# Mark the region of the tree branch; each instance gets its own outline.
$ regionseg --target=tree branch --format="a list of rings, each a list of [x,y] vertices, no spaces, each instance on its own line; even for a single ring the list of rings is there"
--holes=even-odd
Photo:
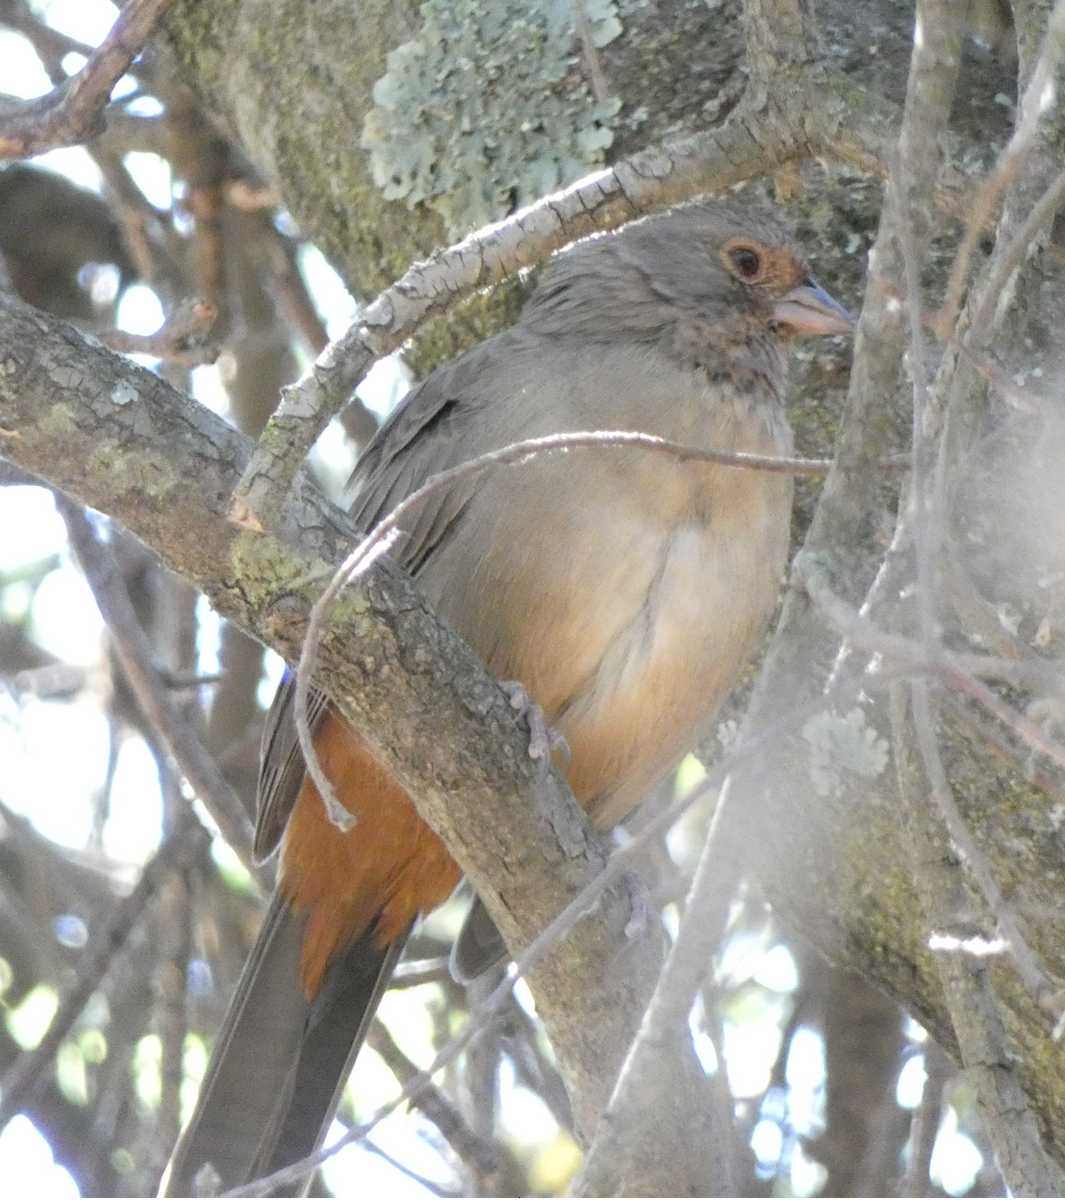
[[[155,31],[175,0],[129,0],[106,37],[79,72],[47,95],[22,107],[22,111],[0,122],[0,158],[26,157],[85,140],[102,129],[102,113],[114,86]]]
[[[97,931],[82,955],[74,983],[65,993],[44,1037],[34,1049],[23,1054],[3,1078],[0,1094],[0,1126],[5,1126],[26,1104],[91,995],[98,987],[115,956],[121,950],[140,921],[149,903],[170,873],[191,863],[207,843],[207,835],[191,816],[178,835],[166,841],[144,870],[134,890],[119,903],[104,926]]]
[[[86,577],[108,629],[125,677],[148,720],[152,723],[180,771],[207,809],[226,841],[232,846],[248,871],[265,891],[272,887],[271,875],[255,864],[252,852],[253,830],[242,803],[178,707],[153,660],[151,646],[140,625],[111,550],[98,539],[82,508],[57,494],[56,506],[65,521],[74,554]]]
[[[161,555],[168,566],[208,594],[216,610],[294,661],[305,636],[308,613],[329,568],[354,537],[346,518],[301,483],[280,524],[285,539],[241,531],[225,518],[225,507],[251,446],[246,439],[158,379],[12,298],[0,298],[0,436],[5,455],[79,499],[114,516]],[[512,948],[529,944],[606,861],[606,849],[556,771],[544,773],[528,758],[527,732],[476,656],[435,617],[399,568],[383,559],[369,578],[335,604],[319,653],[319,682],[401,783],[465,869]],[[658,970],[655,939],[625,936],[631,908],[627,888],[613,886],[604,896],[594,919],[580,923],[563,945],[533,968],[529,980],[574,1094],[578,1126],[587,1136],[600,1112]]]

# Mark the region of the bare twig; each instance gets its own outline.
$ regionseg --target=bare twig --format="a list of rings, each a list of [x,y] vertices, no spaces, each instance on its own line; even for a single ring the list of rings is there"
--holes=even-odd
[[[431,1082],[419,1088],[411,1103],[434,1123],[455,1152],[470,1168],[478,1178],[489,1177],[499,1170],[502,1157],[500,1148],[492,1140],[481,1137],[468,1126],[461,1114],[435,1084]],[[382,1021],[376,1020],[372,1026],[367,1042],[381,1057],[401,1085],[407,1084],[419,1075],[418,1068],[402,1051]]]
[[[436,958],[405,961],[400,962],[393,973],[390,983],[390,988],[403,988],[419,986],[423,984],[450,980],[449,957],[445,955]]]
[[[919,264],[932,232],[932,186],[935,172],[943,159],[942,136],[949,122],[961,58],[962,10],[953,0],[918,0],[915,17],[915,33],[897,158],[891,162],[890,189],[892,201],[885,216],[895,235],[901,261],[897,264],[905,289],[910,371],[913,383],[912,464],[910,484],[893,550],[902,543],[901,528],[912,518],[911,533],[915,552],[920,635],[930,648],[935,642],[935,585],[933,562],[940,541],[941,489],[934,484],[930,473],[936,461],[938,421],[931,408],[923,326]]]
[[[967,345],[978,345],[988,330],[1000,298],[1014,272],[1023,260],[1036,236],[1051,222],[1065,200],[1065,169],[1053,180],[1016,234],[996,258],[993,271],[985,286],[965,339]],[[1065,12],[1065,3],[1060,6]]]
[[[93,935],[80,960],[75,981],[63,997],[48,1029],[38,1046],[20,1057],[4,1077],[0,1089],[0,1128],[23,1108],[92,994],[98,987],[116,954],[121,950],[140,921],[149,902],[170,873],[191,864],[208,844],[208,835],[191,817],[179,835],[167,840],[144,869],[134,890],[117,905],[107,922]]]
[[[0,158],[25,157],[84,140],[100,131],[103,111],[114,86],[150,38],[174,0],[129,0],[100,46],[93,51],[82,70],[41,99],[28,104],[18,116],[8,120],[0,130]]]
[[[205,339],[219,314],[213,305],[193,297],[181,303],[156,332],[148,335],[139,335],[120,330],[114,330],[102,335],[99,339],[111,349],[122,353],[138,353],[188,366],[208,365],[217,361],[221,348]]]
[[[901,156],[891,176],[891,193],[894,203],[897,234],[901,247],[906,288],[906,309],[909,326],[910,366],[913,383],[913,427],[911,443],[911,475],[908,499],[912,509],[912,532],[916,563],[918,612],[921,637],[931,646],[935,641],[935,584],[932,561],[939,545],[941,513],[938,488],[935,498],[929,494],[928,472],[935,454],[936,443],[929,425],[929,388],[923,327],[918,254],[908,210],[908,184]]]
[[[613,94],[603,69],[595,42],[593,29],[588,14],[585,0],[572,0],[576,18],[577,30],[595,98],[601,104],[609,100]]]
[[[941,700],[941,707],[947,708],[979,742],[1012,768],[1020,770],[1025,780],[1044,793],[1051,800],[1065,807],[1065,788],[1059,778],[1039,769],[1032,760],[1032,755],[1023,760],[1016,746],[997,725],[973,711],[973,707],[946,691]],[[1028,913],[1028,906],[1024,906],[1021,911]]]
[[[62,61],[69,53],[75,53],[87,58],[92,52],[92,47],[53,28],[35,14],[27,0],[7,0],[3,8],[3,21],[4,25],[23,34],[33,47],[54,86],[66,82],[67,74],[62,67]]]
[[[852,609],[832,591],[824,569],[817,556],[803,551],[795,560],[792,574],[839,632],[844,633],[850,643],[872,651],[912,672],[937,674],[942,682],[970,696],[990,711],[1033,749],[1065,768],[1065,747],[1048,736],[1042,728],[1004,702],[975,676],[980,675],[1043,687],[1050,683],[1052,692],[1059,693],[1057,674],[1029,664],[1007,662],[991,656],[956,656],[943,648],[881,631],[869,620]]]
[[[954,332],[942,330],[938,314],[923,310],[920,317],[924,327],[930,330],[963,360],[988,382],[996,393],[1002,396],[1010,406],[1022,412],[1031,413],[1036,411],[1033,395],[1015,384],[1004,371],[985,355],[975,350]],[[907,302],[903,293],[895,290],[885,282],[880,282],[879,287],[885,297],[897,303],[900,308]]]
[[[1033,750],[1043,755],[1065,770],[1065,747],[1047,735],[1042,727],[1007,704],[991,689],[964,670],[956,670],[951,662],[943,660],[939,668],[940,676],[945,683],[968,695],[999,719],[1005,726]]]
[[[184,1077],[185,1038],[189,1028],[186,1006],[192,923],[192,899],[188,871],[171,871],[161,886],[154,924],[159,951],[153,974],[154,1011],[152,1024],[160,1040],[160,1101],[151,1133],[151,1150],[144,1165],[154,1191],[181,1130],[181,1094]],[[192,819],[183,800],[177,774],[164,759],[160,764],[164,794],[164,826],[176,836]]]
[[[191,289],[187,286],[182,265],[185,248],[172,223],[150,203],[131,177],[122,157],[109,143],[106,136],[92,143],[90,151],[104,178],[106,198],[121,225],[125,244],[141,279],[151,287],[159,297],[165,312],[170,312]]]
[[[167,686],[175,690],[182,690],[221,683],[224,677],[220,674],[201,674],[194,672],[181,672],[160,668],[160,675]]]
[[[936,324],[944,337],[954,330],[971,257],[1003,193],[1021,174],[1033,148],[1040,118],[1046,113],[1048,92],[1065,49],[1065,2],[1058,0],[1049,19],[1041,50],[1021,103],[1018,123],[1010,142],[998,159],[994,169],[977,193],[968,213],[966,233],[956,254],[945,298]]]
[[[669,1095],[684,1108],[714,1095],[699,1066],[696,1070],[707,1096],[692,1095],[683,1070],[684,1062],[694,1063],[686,1024],[697,992],[724,937],[730,905],[745,858],[735,839],[736,829],[724,820],[731,780],[725,779],[686,904],[684,916],[636,1038],[626,1059],[582,1170],[576,1194],[639,1194],[648,1186],[647,1165],[655,1159],[655,1142],[673,1157],[685,1156],[686,1179],[694,1194],[731,1195],[736,1186],[729,1176],[731,1156],[727,1151],[733,1116],[730,1104],[703,1104],[704,1124],[690,1147],[665,1144],[670,1135],[693,1138],[691,1121],[677,1121],[670,1110]],[[666,1118],[660,1125],[656,1118],[660,1113]]]
[[[55,501],[68,529],[72,545],[109,628],[112,641],[130,686],[145,714],[159,732],[180,771],[207,808],[225,838],[261,885],[264,881],[261,870],[255,865],[251,851],[252,829],[241,802],[174,703],[166,683],[153,664],[149,643],[141,628],[111,551],[98,540],[83,510],[57,492]]]
[[[920,1102],[912,1114],[904,1177],[899,1186],[899,1195],[905,1197],[922,1197],[930,1195],[930,1163],[940,1123],[944,1086],[955,1071],[949,1059],[935,1043],[929,1040],[923,1049],[926,1075]]]

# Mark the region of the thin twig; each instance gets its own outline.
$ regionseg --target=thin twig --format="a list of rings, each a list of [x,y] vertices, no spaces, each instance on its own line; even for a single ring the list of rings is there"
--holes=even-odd
[[[207,674],[200,674],[194,671],[188,672],[181,672],[160,668],[160,676],[168,687],[175,690],[182,690],[218,684],[224,680],[225,676],[221,673]]]
[[[252,857],[252,826],[239,799],[187,721],[178,710],[168,686],[153,663],[151,648],[139,623],[110,548],[99,541],[82,508],[56,492],[56,505],[66,524],[74,552],[84,572],[109,629],[113,645],[131,689],[149,721],[154,725],[181,772],[211,815],[223,835],[261,886],[265,883],[264,876]]]
[[[155,856],[145,867],[134,890],[118,903],[107,922],[94,934],[79,961],[75,981],[63,997],[48,1029],[38,1046],[19,1057],[0,1082],[0,1129],[27,1104],[36,1086],[91,996],[96,991],[115,956],[123,947],[140,921],[149,902],[170,873],[190,865],[208,844],[208,834],[192,820],[184,825],[180,834],[164,842]]]
[[[894,203],[896,230],[902,253],[906,291],[906,310],[909,327],[910,353],[910,370],[913,383],[913,411],[909,500],[913,508],[912,532],[916,564],[918,613],[921,637],[931,646],[935,641],[933,555],[938,547],[938,513],[934,504],[930,520],[927,474],[933,443],[928,425],[929,382],[927,373],[917,249],[908,212],[908,183],[900,155],[890,174],[890,196]]]
[[[603,69],[595,42],[593,28],[589,17],[585,0],[571,0],[575,11],[577,30],[596,101],[601,104],[610,100],[613,94]]]
[[[119,353],[138,353],[191,367],[214,364],[220,355],[220,346],[205,339],[218,316],[218,309],[213,305],[196,298],[190,298],[180,304],[157,331],[148,335],[139,335],[116,329],[100,335],[100,342]]]
[[[729,910],[744,859],[735,841],[737,829],[726,820],[733,775],[728,775],[722,785],[679,928],[638,1031],[623,1065],[582,1172],[579,1194],[601,1195],[616,1178],[617,1161],[634,1139],[633,1122],[649,1097],[656,1108],[662,1105],[657,1093],[664,1086],[684,1086],[662,1077],[661,1060],[668,1048],[685,1044],[680,1031],[685,1031],[695,996],[725,935]],[[721,1152],[727,1144],[733,1116],[731,1105],[715,1104],[709,1116],[710,1137],[694,1152],[706,1160],[692,1165],[705,1171],[714,1195],[731,1195],[736,1189],[729,1177],[730,1155]],[[633,1152],[642,1156],[649,1148],[637,1141]],[[676,1071],[676,1063],[669,1063],[669,1072]]]
[[[1040,118],[1045,112],[1048,89],[1052,87],[1058,64],[1065,50],[1065,0],[1057,0],[1048,22],[1046,34],[1034,69],[1020,106],[1018,123],[1009,144],[999,157],[993,170],[978,191],[969,211],[965,235],[956,253],[944,301],[936,320],[945,335],[955,328],[971,257],[1004,191],[1021,175],[1034,144]]]
[[[926,310],[921,312],[921,322],[990,384],[996,393],[1001,395],[1011,407],[1026,413],[1036,412],[1034,402],[1038,398],[1017,386],[1002,369],[985,355],[975,350],[954,332],[942,330],[938,314]],[[878,291],[888,299],[897,302],[900,307],[906,303],[905,296],[885,282],[877,282]]]
[[[436,1127],[458,1156],[478,1178],[485,1178],[498,1171],[502,1161],[501,1148],[490,1139],[483,1138],[471,1129],[452,1103],[434,1083],[422,1086],[411,1101]],[[419,1070],[400,1048],[383,1022],[378,1020],[373,1023],[367,1042],[380,1056],[402,1086],[419,1076]]]
[[[4,5],[3,22],[7,28],[22,33],[34,48],[53,85],[63,84],[69,78],[62,66],[62,61],[68,54],[75,53],[87,58],[92,54],[93,47],[53,28],[35,14],[27,0],[10,0]]]
[[[394,970],[389,985],[391,989],[413,987],[423,984],[450,980],[449,957],[445,955],[434,958],[405,961],[401,961]]]
[[[91,54],[82,69],[47,95],[26,105],[23,111],[0,127],[0,158],[26,157],[86,140],[102,128],[102,112],[115,85],[153,34],[175,0],[129,0],[101,44]]]
[[[151,1174],[153,1192],[181,1130],[181,1095],[184,1078],[185,1041],[188,1030],[187,995],[193,913],[188,871],[171,871],[162,884],[153,922],[158,956],[154,966],[152,986],[156,1006],[151,1024],[160,1041],[160,1099],[150,1136],[150,1151],[142,1167]],[[181,796],[180,779],[165,759],[159,763],[164,800],[164,826],[170,836],[179,836],[182,829],[196,822]]]
[[[993,272],[987,282],[965,339],[966,345],[978,345],[989,327],[1002,293],[1008,284],[1014,272],[1023,260],[1031,244],[1042,229],[1049,224],[1065,201],[1065,170],[1061,170],[1032,209],[1027,219],[1007,246],[997,257]]]
[[[1035,766],[1030,756],[1024,761],[1016,746],[998,726],[990,720],[977,715],[972,706],[949,692],[944,692],[939,705],[949,710],[977,741],[1012,769],[1020,771],[1026,781],[1041,791],[1051,800],[1065,808],[1065,789],[1060,780]],[[1028,906],[1022,906],[1022,912],[1028,912]],[[1059,912],[1065,918],[1065,910],[1054,910]]]
[[[802,551],[793,564],[793,575],[832,623],[852,644],[869,650],[918,674],[936,674],[946,684],[969,695],[990,711],[1032,748],[1065,769],[1065,746],[1049,737],[1041,727],[1008,705],[976,677],[980,674],[1026,684],[1054,682],[1054,692],[1058,690],[1057,684],[1041,670],[1031,670],[1030,664],[1008,663],[992,656],[956,655],[937,645],[930,648],[922,642],[881,631],[874,623],[851,608],[833,592],[827,581],[827,574],[815,555]]]
[[[367,1138],[365,1142],[366,1149],[381,1159],[402,1174],[433,1195],[443,1197],[457,1197],[463,1193],[448,1191],[435,1182],[413,1170],[410,1166],[391,1155],[380,1146]]]
[[[821,474],[831,465],[825,460],[765,456],[692,447],[639,432],[599,431],[587,433],[563,433],[524,440],[482,455],[433,476],[387,514],[335,572],[328,586],[311,609],[296,676],[294,715],[296,729],[307,770],[315,784],[330,822],[343,831],[351,830],[355,820],[339,800],[318,759],[308,719],[308,701],[320,642],[329,607],[342,589],[367,571],[373,562],[389,548],[398,535],[398,525],[408,511],[431,496],[464,478],[476,477],[495,467],[518,465],[544,453],[594,448],[634,448],[667,455],[682,461],[697,461],[725,466],[792,474]]]
[[[922,1197],[930,1195],[930,1163],[940,1123],[944,1086],[955,1070],[944,1052],[930,1039],[924,1047],[924,1059],[926,1075],[920,1102],[912,1113],[904,1176],[899,1186],[899,1195],[905,1197]]]
[[[936,414],[932,411],[922,317],[920,261],[932,233],[931,194],[935,173],[943,159],[943,134],[948,126],[961,62],[962,10],[955,0],[917,0],[915,28],[898,154],[891,159],[889,178],[891,200],[887,216],[901,253],[900,273],[904,283],[913,412],[911,443],[911,479],[892,549],[903,545],[902,530],[912,514],[911,534],[916,564],[918,622],[921,639],[931,648],[935,643],[935,582],[933,564],[940,543],[941,489],[932,481],[931,470],[935,456]]]

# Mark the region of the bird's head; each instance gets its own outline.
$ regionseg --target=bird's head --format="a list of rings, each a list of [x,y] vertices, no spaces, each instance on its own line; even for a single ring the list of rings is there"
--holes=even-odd
[[[811,279],[805,260],[793,239],[775,222],[754,209],[718,200],[702,200],[634,222],[613,233],[588,239],[557,256],[521,319],[540,334],[589,340],[653,344],[691,366],[715,374],[769,376],[776,385],[783,346],[796,336],[851,333],[853,318]]]

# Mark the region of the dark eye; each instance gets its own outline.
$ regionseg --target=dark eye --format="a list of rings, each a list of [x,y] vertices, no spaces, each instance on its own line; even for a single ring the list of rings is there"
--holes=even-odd
[[[737,275],[744,280],[751,281],[755,280],[762,272],[762,258],[758,251],[749,246],[735,246],[728,251],[728,260]]]

